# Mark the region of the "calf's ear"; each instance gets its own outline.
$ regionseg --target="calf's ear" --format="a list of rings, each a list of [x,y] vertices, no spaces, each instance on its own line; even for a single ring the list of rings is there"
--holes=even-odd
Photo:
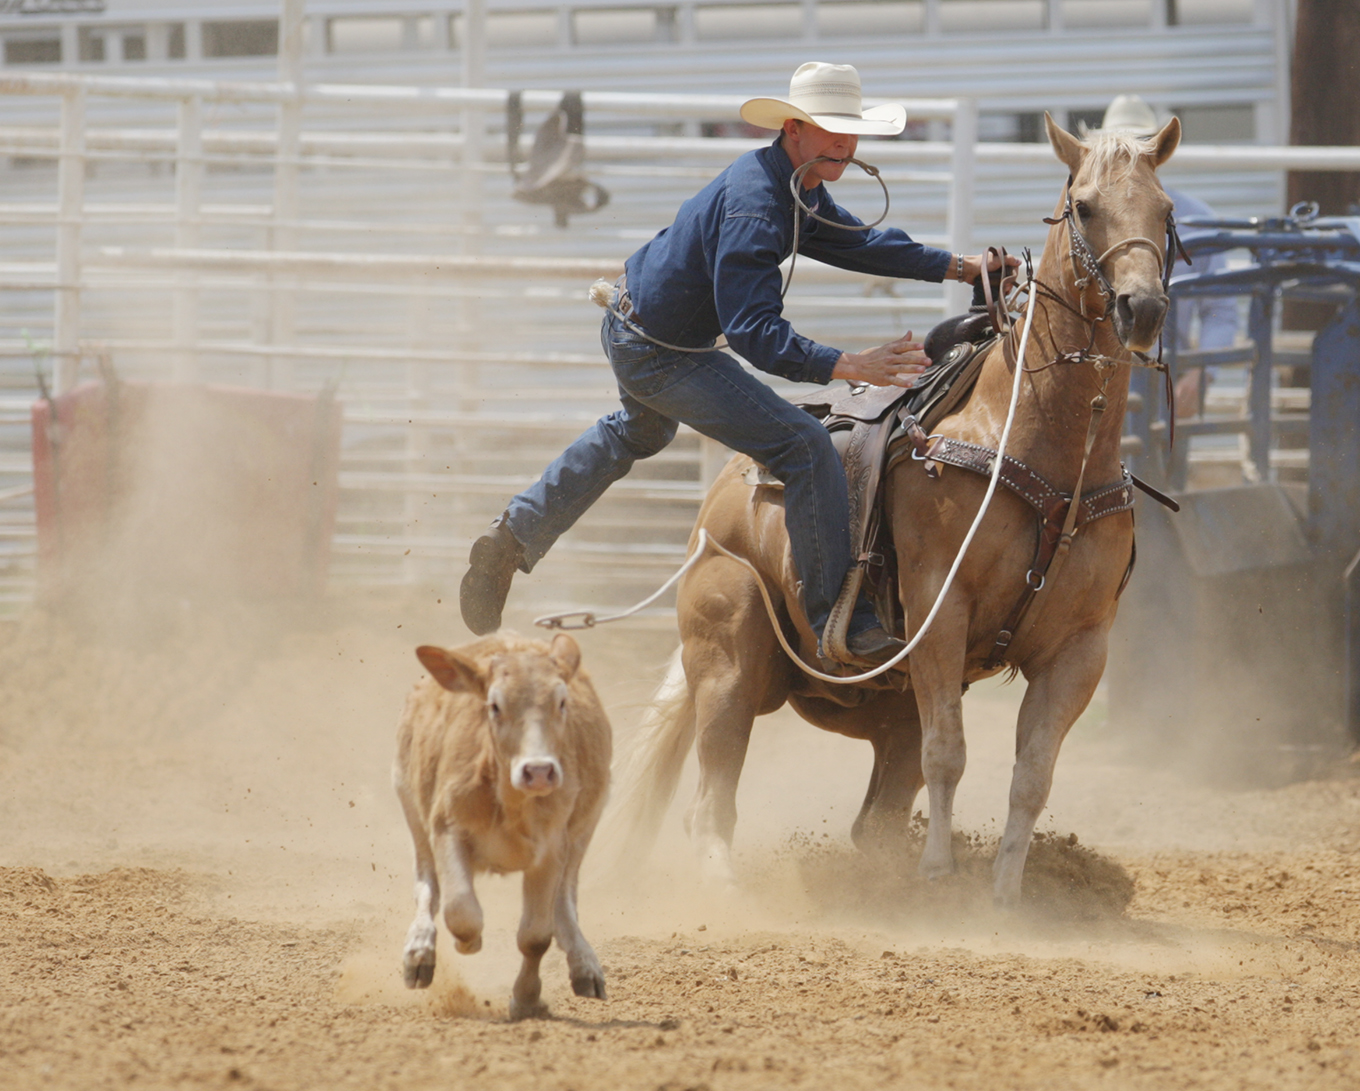
[[[570,681],[578,670],[580,663],[580,650],[576,641],[569,635],[565,633],[558,633],[553,639],[550,649],[550,655],[559,668],[565,681]]]
[[[429,645],[416,648],[417,658],[440,686],[453,692],[467,692],[479,697],[485,697],[486,683],[485,677],[474,662],[449,649]]]

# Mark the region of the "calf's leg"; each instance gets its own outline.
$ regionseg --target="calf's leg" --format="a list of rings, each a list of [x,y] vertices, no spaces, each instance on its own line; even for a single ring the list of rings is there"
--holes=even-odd
[[[483,913],[474,890],[470,851],[460,831],[456,829],[445,829],[435,836],[435,849],[444,895],[442,910],[446,926],[455,939],[456,949],[463,954],[474,954],[482,947]]]
[[[547,1015],[547,1006],[541,1002],[540,963],[552,942],[554,930],[554,911],[562,875],[561,858],[551,856],[525,871],[523,883],[523,909],[517,939],[523,961],[512,991],[509,1014],[512,1021]]]
[[[403,979],[407,988],[425,988],[431,984],[436,961],[436,943],[437,931],[433,911],[438,902],[440,893],[434,857],[426,830],[406,790],[400,784],[397,790],[414,843],[416,880],[415,884],[416,914],[408,932],[403,953]]]
[[[596,954],[580,929],[577,911],[577,893],[580,867],[588,841],[588,837],[579,838],[579,843],[568,849],[565,871],[558,888],[555,910],[555,936],[567,959],[571,984],[575,995],[602,999],[606,998],[604,974]]]

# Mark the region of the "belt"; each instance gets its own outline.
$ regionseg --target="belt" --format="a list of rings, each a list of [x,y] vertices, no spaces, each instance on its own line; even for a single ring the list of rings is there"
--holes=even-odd
[[[642,321],[634,307],[627,287],[626,272],[620,276],[616,282],[617,293],[616,302],[617,309],[622,316],[640,325]]]

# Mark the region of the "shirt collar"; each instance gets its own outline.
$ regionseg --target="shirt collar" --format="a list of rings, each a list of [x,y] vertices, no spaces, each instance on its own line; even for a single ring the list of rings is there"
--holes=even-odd
[[[793,203],[790,186],[794,171],[791,160],[781,143],[782,133],[770,144],[766,159],[782,198],[791,206]],[[811,190],[804,192],[804,202],[811,207],[817,207],[824,187],[820,184]]]

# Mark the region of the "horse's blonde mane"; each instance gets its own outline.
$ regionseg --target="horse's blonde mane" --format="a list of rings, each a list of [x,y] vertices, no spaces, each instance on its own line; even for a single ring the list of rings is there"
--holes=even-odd
[[[1127,178],[1141,158],[1155,154],[1155,145],[1152,139],[1121,131],[1091,133],[1083,143],[1088,152],[1084,166],[1089,173],[1089,178],[1096,186],[1098,192],[1103,191],[1103,183]]]

